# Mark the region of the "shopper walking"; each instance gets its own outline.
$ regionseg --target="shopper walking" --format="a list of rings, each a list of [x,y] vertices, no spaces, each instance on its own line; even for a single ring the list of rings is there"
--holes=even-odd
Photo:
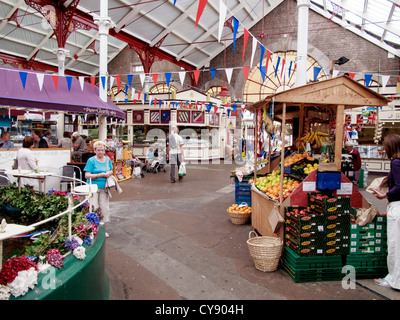
[[[90,178],[92,183],[97,185],[98,191],[94,196],[93,202],[95,209],[100,208],[103,216],[102,222],[106,223],[110,221],[109,198],[109,194],[106,188],[106,182],[107,178],[113,174],[113,165],[110,158],[105,155],[106,145],[103,141],[96,141],[93,145],[95,155],[89,158],[84,169],[85,173],[85,177],[90,184]],[[105,235],[108,237],[108,234]]]
[[[175,165],[177,165],[178,169],[178,173],[181,164],[184,160],[183,155],[183,141],[182,137],[177,133],[179,133],[179,129],[175,126],[171,128],[171,133],[168,138],[169,148],[169,160],[171,167],[170,175],[171,183],[175,183]],[[179,176],[179,180],[182,180],[183,176]]]
[[[387,156],[391,161],[390,170],[387,176],[388,190],[386,194],[375,189],[373,194],[379,199],[388,199],[387,214],[387,243],[388,256],[387,260],[388,270],[388,275],[382,279],[375,279],[376,283],[382,286],[390,287],[400,290],[400,136],[396,134],[390,134],[384,138],[383,146]]]

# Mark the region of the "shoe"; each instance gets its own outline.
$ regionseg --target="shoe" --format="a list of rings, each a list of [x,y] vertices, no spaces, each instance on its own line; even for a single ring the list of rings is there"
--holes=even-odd
[[[171,180],[171,183],[175,183],[175,180]]]
[[[183,176],[179,176],[179,179],[178,179],[180,182],[183,178]]]
[[[385,279],[381,278],[377,279],[374,279],[375,284],[376,284],[383,287],[388,287],[390,288],[391,286]]]
[[[108,238],[109,238],[109,234],[107,233],[105,233],[105,237]]]

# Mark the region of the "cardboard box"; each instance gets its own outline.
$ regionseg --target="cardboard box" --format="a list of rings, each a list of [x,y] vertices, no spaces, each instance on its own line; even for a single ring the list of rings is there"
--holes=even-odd
[[[274,206],[268,218],[269,220],[270,225],[273,232],[274,233],[278,233],[279,229],[283,226],[285,220],[284,219],[281,215],[279,209],[275,206]]]
[[[317,171],[320,172],[340,172],[340,171],[335,163],[322,163],[324,162],[320,163],[319,164]]]

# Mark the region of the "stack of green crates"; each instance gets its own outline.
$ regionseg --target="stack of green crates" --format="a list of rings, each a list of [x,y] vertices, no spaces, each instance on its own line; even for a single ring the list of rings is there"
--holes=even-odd
[[[356,277],[360,279],[365,278],[383,277],[387,275],[387,219],[385,215],[377,215],[372,223],[361,226],[355,223],[351,223],[350,242],[350,250],[349,254],[346,258],[346,264],[354,267],[356,272]]]
[[[330,281],[340,280],[343,278],[342,269],[342,259],[340,255],[324,256],[309,256],[303,257],[298,255],[290,247],[285,247],[282,257],[282,266],[289,275],[296,283],[301,282]]]

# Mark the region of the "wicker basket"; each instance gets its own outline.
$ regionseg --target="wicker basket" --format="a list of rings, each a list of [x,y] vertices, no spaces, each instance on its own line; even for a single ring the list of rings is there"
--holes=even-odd
[[[282,252],[283,242],[280,238],[264,236],[258,236],[253,230],[249,234],[249,238],[247,242],[250,253],[256,268],[257,269],[264,272],[271,272],[277,269]],[[252,233],[257,237],[251,237]]]
[[[230,212],[228,209],[227,211],[231,219],[231,222],[234,224],[240,225],[242,224],[246,224],[248,220],[251,215],[251,212],[247,213],[243,213],[236,211]]]

